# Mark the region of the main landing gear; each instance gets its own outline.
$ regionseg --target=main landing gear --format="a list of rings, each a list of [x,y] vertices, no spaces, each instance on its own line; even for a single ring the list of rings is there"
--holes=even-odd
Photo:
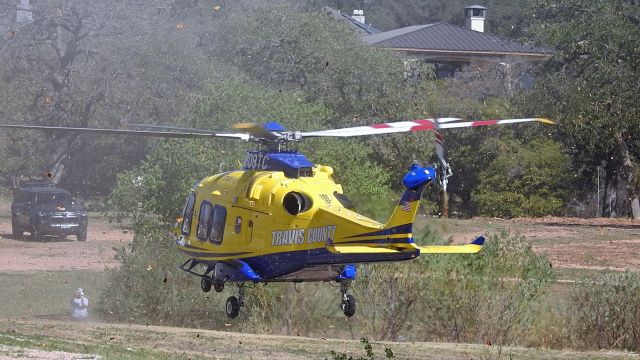
[[[356,308],[356,300],[354,296],[350,294],[347,294],[348,288],[350,284],[349,279],[344,281],[340,282],[340,290],[342,295],[341,302],[341,309],[346,317],[351,317],[355,314]]]
[[[238,286],[238,298],[231,296],[227,299],[225,308],[227,316],[230,318],[234,318],[238,316],[240,308],[244,306],[244,283],[240,283],[236,286]]]
[[[204,292],[208,292],[210,291],[212,287],[218,293],[222,292],[224,289],[224,281],[219,279],[213,278],[215,279],[210,279],[209,277],[203,276],[201,279],[201,288]]]
[[[231,296],[227,299],[225,309],[226,313],[229,318],[236,318],[239,314],[240,308],[244,306],[244,283],[241,283],[237,285],[238,287],[238,297],[234,296]],[[225,284],[223,280],[217,279],[212,279],[206,276],[201,277],[201,289],[205,292],[209,292],[213,286],[213,288],[218,293],[223,292]]]

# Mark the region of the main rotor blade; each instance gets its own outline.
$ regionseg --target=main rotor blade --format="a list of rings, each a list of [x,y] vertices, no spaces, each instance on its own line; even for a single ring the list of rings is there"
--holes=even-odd
[[[39,130],[59,132],[95,133],[101,134],[120,135],[126,135],[143,136],[167,138],[214,138],[218,137],[231,138],[236,138],[244,140],[249,140],[250,136],[248,134],[238,133],[214,133],[181,132],[157,131],[135,130],[92,128],[71,127],[53,126],[25,125],[4,124],[0,124],[0,128],[26,129],[31,130]]]
[[[420,119],[416,120],[387,123],[337,129],[306,132],[301,133],[301,137],[350,137],[385,134],[405,132],[432,131],[438,129],[443,129],[497,125],[501,125],[525,122],[539,122],[547,124],[555,124],[551,120],[540,118],[509,119],[499,120],[464,121],[460,118],[441,118],[437,119]]]
[[[208,130],[201,129],[195,128],[189,128],[172,126],[154,125],[150,124],[128,123],[124,123],[124,125],[136,128],[139,130],[171,130],[171,132],[175,131],[183,133],[194,133],[211,134],[215,134],[216,132]]]
[[[524,118],[522,119],[512,119],[490,120],[468,121],[464,121],[448,123],[440,123],[438,126],[439,129],[447,129],[469,127],[476,127],[498,125],[504,125],[517,123],[530,122],[538,122],[549,125],[553,125],[556,123],[546,118]]]

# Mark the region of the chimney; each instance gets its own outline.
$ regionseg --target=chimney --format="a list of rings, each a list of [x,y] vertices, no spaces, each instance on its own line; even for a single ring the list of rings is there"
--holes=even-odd
[[[29,23],[33,22],[33,13],[32,15],[33,8],[30,4],[29,0],[20,0],[20,4],[16,7],[17,12],[16,15],[16,22],[19,23]]]
[[[486,14],[487,8],[482,6],[477,5],[473,5],[464,8],[465,16],[466,27],[471,30],[480,32],[484,32],[484,25]]]
[[[353,14],[352,19],[353,19],[363,24],[365,24],[365,18],[363,10],[353,10]]]

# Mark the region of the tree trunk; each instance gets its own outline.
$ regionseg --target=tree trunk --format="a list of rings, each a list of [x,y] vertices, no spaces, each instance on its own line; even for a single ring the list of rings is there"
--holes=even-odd
[[[46,171],[46,176],[48,177],[49,181],[55,184],[59,184],[65,173],[65,162],[69,157],[73,143],[76,137],[75,135],[70,134],[55,140],[57,144],[55,150],[51,155],[51,161],[48,165]]]
[[[636,179],[636,174],[638,166],[629,152],[627,143],[625,142],[620,135],[618,144],[609,154],[609,160],[605,167],[605,191],[603,199],[603,216],[608,217],[614,217],[633,216],[634,219],[640,219],[640,207],[639,192],[637,188],[638,179]]]

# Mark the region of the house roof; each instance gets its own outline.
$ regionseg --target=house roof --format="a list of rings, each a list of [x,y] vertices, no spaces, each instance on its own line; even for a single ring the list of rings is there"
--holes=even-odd
[[[473,5],[465,7],[465,9],[474,9],[487,10],[487,8],[483,6],[477,5]]]
[[[435,51],[500,55],[527,55],[548,57],[553,51],[548,49],[531,46],[506,38],[486,33],[475,31],[458,26],[440,22],[426,25],[411,26],[362,37],[364,41],[370,45],[398,50],[421,52],[422,51]]]
[[[380,33],[380,30],[375,28],[370,25],[362,23],[359,21],[354,19],[353,17],[343,13],[340,11],[326,6],[321,9],[330,16],[337,19],[341,20],[345,20],[357,31],[359,35],[364,36]]]

